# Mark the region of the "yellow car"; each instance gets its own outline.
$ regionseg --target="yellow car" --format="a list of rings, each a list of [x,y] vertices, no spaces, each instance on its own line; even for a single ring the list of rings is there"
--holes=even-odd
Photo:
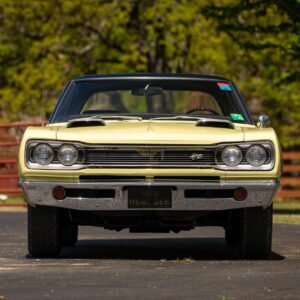
[[[28,252],[34,257],[53,257],[59,255],[62,246],[73,246],[77,241],[78,225],[91,225],[117,231],[128,228],[130,232],[177,232],[201,226],[222,226],[225,230],[225,238],[229,246],[236,248],[241,258],[265,258],[270,254],[272,239],[272,199],[279,186],[281,171],[281,151],[274,129],[268,127],[268,117],[261,115],[256,125],[239,92],[233,82],[221,77],[178,74],[141,74],[94,75],[83,76],[70,81],[64,89],[46,127],[28,127],[21,142],[18,156],[20,181],[28,202]]]

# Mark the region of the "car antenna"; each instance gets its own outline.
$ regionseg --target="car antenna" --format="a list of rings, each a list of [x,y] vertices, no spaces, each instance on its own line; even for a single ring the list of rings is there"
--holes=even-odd
[[[41,89],[41,114],[42,126],[45,126],[45,108],[44,85],[44,54],[42,57],[42,72]]]

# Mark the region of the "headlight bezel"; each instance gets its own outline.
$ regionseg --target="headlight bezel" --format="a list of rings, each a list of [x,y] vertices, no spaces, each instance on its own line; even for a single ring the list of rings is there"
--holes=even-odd
[[[51,170],[51,169],[60,170],[71,170],[78,169],[81,164],[82,164],[83,160],[83,149],[79,149],[76,144],[69,142],[56,141],[46,140],[32,140],[28,141],[25,148],[26,148],[25,153],[25,162],[26,166],[30,169]],[[35,147],[39,145],[40,144],[45,144],[52,148],[54,152],[54,157],[52,161],[47,165],[43,165],[39,164],[33,160],[32,154]],[[74,147],[76,148],[78,152],[78,156],[76,161],[71,165],[65,165],[61,163],[58,159],[58,149],[64,145]]]
[[[228,171],[270,171],[274,169],[275,163],[275,151],[273,143],[270,141],[255,141],[251,142],[242,142],[238,143],[238,142],[233,143],[219,144],[217,151],[216,158],[216,162],[220,167],[220,169]],[[237,146],[241,148],[243,152],[243,158],[240,164],[234,167],[227,166],[222,162],[221,155],[223,149],[228,146]],[[257,145],[265,149],[267,154],[267,158],[263,164],[259,166],[253,166],[247,162],[245,155],[247,151],[250,147],[254,146]]]

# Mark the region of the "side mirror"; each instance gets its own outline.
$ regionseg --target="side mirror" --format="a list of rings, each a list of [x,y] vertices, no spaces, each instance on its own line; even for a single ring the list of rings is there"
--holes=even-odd
[[[260,115],[258,119],[257,126],[257,127],[261,128],[265,128],[270,127],[270,120],[268,115]]]

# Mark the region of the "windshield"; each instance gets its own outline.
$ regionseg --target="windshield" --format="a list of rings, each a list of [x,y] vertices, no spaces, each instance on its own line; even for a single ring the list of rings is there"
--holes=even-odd
[[[148,119],[150,118],[182,115],[197,116],[208,116],[216,118],[231,118],[232,115],[241,115],[240,121],[244,121],[240,108],[235,98],[232,86],[228,83],[209,80],[177,80],[171,79],[157,80],[153,79],[149,80],[133,79],[120,80],[112,79],[110,80],[90,80],[73,82],[58,105],[53,118],[53,122],[61,122],[76,118],[100,115],[114,116],[119,115],[133,115]]]

